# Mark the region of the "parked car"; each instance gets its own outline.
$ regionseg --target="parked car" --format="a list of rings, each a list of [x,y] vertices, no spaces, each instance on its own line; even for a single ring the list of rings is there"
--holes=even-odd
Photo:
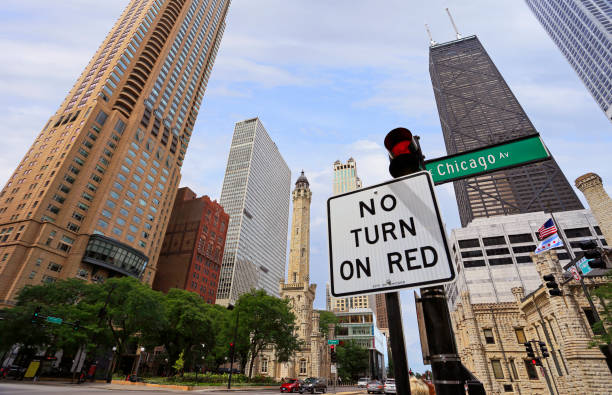
[[[313,394],[318,391],[325,393],[327,389],[326,379],[322,378],[317,378],[311,377],[304,380],[302,388],[304,392],[309,392]]]
[[[368,378],[359,378],[358,382],[357,383],[358,388],[366,388],[367,385],[369,380]]]
[[[3,377],[6,378],[11,378],[15,380],[22,380],[24,375],[26,371],[26,368],[15,365],[11,365],[11,366],[7,368],[6,367],[4,372],[3,373]]]
[[[368,394],[376,393],[380,394],[384,393],[384,386],[382,382],[377,380],[373,380],[367,383],[366,389]]]
[[[384,393],[387,394],[396,394],[396,390],[395,381],[394,379],[387,379],[384,385]]]
[[[296,379],[286,379],[286,381],[281,385],[280,390],[281,393],[294,393],[296,392],[303,393],[302,383],[300,380]]]

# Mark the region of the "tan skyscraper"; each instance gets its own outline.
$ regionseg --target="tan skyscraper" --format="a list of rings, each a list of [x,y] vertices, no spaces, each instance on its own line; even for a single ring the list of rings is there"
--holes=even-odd
[[[131,0],[57,111],[48,121],[0,194],[0,306],[12,305],[17,292],[25,285],[52,282],[59,278],[76,277],[91,281],[101,281],[110,276],[129,275],[151,284],[155,275],[157,258],[181,175],[180,170],[224,29],[230,0]]]

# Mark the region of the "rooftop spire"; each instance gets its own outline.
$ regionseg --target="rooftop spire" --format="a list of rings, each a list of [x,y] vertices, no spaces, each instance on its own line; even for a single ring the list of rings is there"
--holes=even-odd
[[[430,41],[430,46],[432,46],[436,45],[436,42],[433,40],[432,35],[429,28],[428,24],[425,24],[426,30],[428,34]]]
[[[463,38],[462,37],[457,28],[452,16],[448,8],[445,9],[450,19],[452,25],[456,34],[456,38],[459,39]]]

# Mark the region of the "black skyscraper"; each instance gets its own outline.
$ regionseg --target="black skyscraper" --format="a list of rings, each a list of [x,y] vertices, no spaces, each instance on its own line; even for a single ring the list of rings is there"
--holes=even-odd
[[[472,36],[450,42],[430,46],[430,73],[448,154],[454,154],[532,134],[538,133],[476,36]],[[454,182],[455,190],[462,226],[466,226],[473,218],[541,211],[552,212],[580,209],[584,208],[554,159],[547,161]]]

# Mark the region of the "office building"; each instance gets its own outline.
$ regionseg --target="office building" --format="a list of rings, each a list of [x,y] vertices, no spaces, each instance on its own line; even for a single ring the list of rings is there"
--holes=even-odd
[[[525,0],[528,6],[579,76],[588,90],[604,113],[608,120],[612,121],[612,5],[609,0]]]
[[[162,245],[157,267],[157,273],[153,285],[153,289],[167,293],[172,288],[182,289],[198,293],[206,302],[211,304],[215,302],[229,216],[224,211],[220,204],[206,196],[198,197],[190,188],[184,187],[178,190],[175,201]]]
[[[538,243],[538,229],[552,216],[548,213],[538,212],[532,213],[474,219],[468,226],[453,230],[449,241],[456,266],[457,278],[455,282],[445,286],[450,308],[453,311],[461,292],[468,291],[471,303],[495,303],[510,302],[514,300],[511,290],[514,287],[522,287],[527,294],[538,288],[542,283],[530,256],[535,250]],[[580,250],[579,242],[586,239],[595,239],[602,248],[607,244],[593,215],[587,209],[563,212],[554,213],[554,219],[557,225],[559,235],[569,243],[569,253],[563,248],[556,249],[558,258],[562,265],[566,265]]]
[[[430,46],[430,73],[445,143],[448,154],[454,154],[538,133],[476,36],[472,36]],[[583,209],[581,203],[554,159],[504,170],[471,178],[455,181],[454,186],[462,227],[466,225],[475,218],[543,211],[553,212]]]
[[[220,203],[230,217],[216,302],[223,305],[233,304],[241,294],[248,292],[254,288],[262,288],[270,295],[279,296],[278,284],[284,278],[289,214],[291,173],[275,144],[258,118],[254,118],[236,123],[230,150],[221,194]]]
[[[333,194],[336,195],[354,190],[363,187],[360,179],[357,175],[356,161],[352,157],[348,159],[347,163],[343,163],[338,160],[333,164],[334,175],[333,180]]]
[[[0,193],[0,306],[12,305],[19,290],[26,285],[73,277],[100,282],[111,276],[132,276],[152,285],[157,268],[157,259],[181,175],[180,171],[224,29],[229,0],[131,0],[54,115],[50,118]]]

